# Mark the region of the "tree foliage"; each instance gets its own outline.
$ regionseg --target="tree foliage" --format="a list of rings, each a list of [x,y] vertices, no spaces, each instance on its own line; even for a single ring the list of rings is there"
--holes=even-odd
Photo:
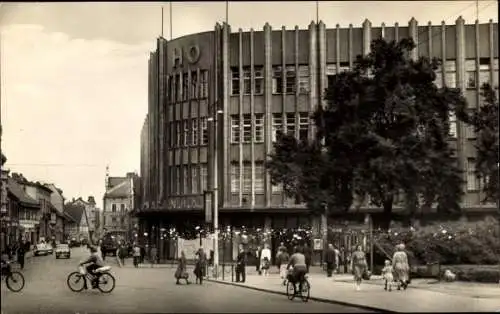
[[[283,184],[284,192],[308,204],[314,210],[321,210],[321,202],[327,203],[330,210],[348,210],[356,197],[363,199],[369,196],[372,203],[384,209],[385,216],[381,227],[387,227],[390,221],[394,200],[400,193],[404,194],[408,208],[413,211],[422,206],[436,205],[440,211],[458,211],[461,192],[461,174],[453,157],[453,152],[448,144],[450,127],[449,118],[450,111],[466,102],[458,90],[446,88],[438,89],[434,83],[438,61],[422,57],[417,60],[409,59],[409,52],[416,47],[412,39],[388,42],[380,39],[372,41],[370,55],[357,57],[353,70],[336,74],[326,92],[326,106],[320,106],[313,116],[318,131],[312,142],[299,142],[292,135],[281,134],[274,145],[275,150],[270,156],[267,166],[270,171],[273,184]]]
[[[477,139],[475,146],[477,150],[476,167],[476,173],[482,184],[485,195],[484,201],[494,201],[498,203],[500,197],[499,186],[498,165],[500,161],[499,156],[499,105],[495,90],[493,89],[491,85],[486,83],[482,87],[483,104],[479,108],[468,111],[466,107],[462,106],[457,108],[457,118],[467,124],[473,126]]]

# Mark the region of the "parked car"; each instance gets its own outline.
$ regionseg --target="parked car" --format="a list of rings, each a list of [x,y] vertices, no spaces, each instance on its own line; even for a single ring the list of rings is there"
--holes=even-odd
[[[71,248],[72,247],[80,247],[81,243],[80,241],[76,241],[76,239],[74,238],[72,238],[69,243],[69,247]]]
[[[102,239],[101,245],[101,249],[102,253],[106,255],[110,254],[114,256],[116,256],[116,251],[118,248],[118,242],[113,238],[115,237],[107,236]]]
[[[56,248],[55,255],[57,260],[58,258],[64,257],[69,259],[71,256],[71,252],[70,248],[68,244],[58,244]]]
[[[35,245],[34,248],[33,252],[34,256],[45,255],[53,254],[53,248],[49,245],[43,242],[42,242]]]

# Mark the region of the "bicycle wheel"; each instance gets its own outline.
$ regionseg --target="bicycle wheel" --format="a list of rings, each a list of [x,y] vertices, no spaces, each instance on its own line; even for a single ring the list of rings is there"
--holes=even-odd
[[[99,277],[98,288],[102,293],[110,293],[115,287],[115,278],[109,273],[104,273]]]
[[[286,291],[287,297],[289,300],[293,300],[296,294],[295,287],[295,286],[292,282],[288,281],[287,286],[285,287],[287,287]]]
[[[13,292],[18,292],[22,290],[25,284],[25,280],[23,275],[19,272],[16,271],[12,272],[6,276],[6,284],[7,288]]]
[[[303,302],[308,302],[308,301],[310,297],[310,285],[307,279],[305,279],[302,283],[301,291],[300,292],[301,297]]]
[[[68,275],[67,282],[67,284],[70,290],[74,292],[80,292],[84,289],[85,285],[85,276],[81,274],[78,272],[73,272]]]

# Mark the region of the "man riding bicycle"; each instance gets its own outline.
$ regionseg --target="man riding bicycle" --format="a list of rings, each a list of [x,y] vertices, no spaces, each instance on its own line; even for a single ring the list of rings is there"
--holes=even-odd
[[[99,274],[95,272],[95,270],[101,267],[105,266],[103,261],[101,257],[98,255],[97,250],[94,246],[89,246],[89,247],[91,254],[89,258],[78,265],[82,266],[88,264],[90,264],[86,266],[86,271],[92,275],[93,276],[92,283],[92,288],[94,289],[98,287]]]
[[[293,267],[291,276],[293,280],[292,282],[295,284],[299,281],[299,288],[302,289],[302,283],[305,279],[305,276],[307,272],[306,260],[305,256],[302,252],[301,248],[297,247],[294,248],[294,253],[290,258],[287,268]]]

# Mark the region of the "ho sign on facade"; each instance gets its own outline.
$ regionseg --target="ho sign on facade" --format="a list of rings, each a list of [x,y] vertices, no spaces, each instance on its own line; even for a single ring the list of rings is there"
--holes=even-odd
[[[184,65],[184,62],[187,62],[189,64],[196,64],[199,60],[201,56],[201,52],[199,46],[197,45],[192,45],[185,47],[175,48],[173,49],[172,54],[173,67],[179,67]]]

